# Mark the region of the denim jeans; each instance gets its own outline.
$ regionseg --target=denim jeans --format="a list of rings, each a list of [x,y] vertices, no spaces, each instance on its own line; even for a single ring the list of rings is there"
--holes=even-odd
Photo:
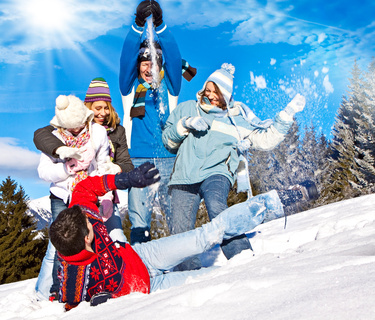
[[[57,275],[57,271],[59,266],[59,262],[57,258],[57,254],[55,248],[50,241],[49,241],[46,253],[43,259],[41,267],[36,284],[35,289],[38,298],[43,299],[48,299],[51,292],[58,292],[59,288],[59,281]],[[51,198],[51,212],[52,214],[51,223],[54,221],[60,212],[68,207],[62,199]]]
[[[238,236],[251,230],[264,221],[266,217],[270,220],[282,217],[284,213],[282,205],[276,191],[271,192],[254,197],[242,203],[233,206],[225,210],[210,222],[199,228],[186,232],[144,243],[138,243],[132,246],[145,264],[149,272],[151,280],[151,292],[161,289],[166,289],[170,287],[184,284],[189,276],[201,274],[206,272],[212,268],[203,268],[199,270],[178,272],[166,272],[187,259],[200,254],[210,249],[215,245],[223,242],[223,240]]]
[[[224,175],[213,175],[202,182],[189,185],[171,185],[171,214],[168,220],[169,227],[171,234],[176,234],[194,229],[198,209],[201,200],[204,199],[210,221],[227,208],[227,200],[230,188],[230,181]],[[221,245],[222,251],[228,260],[245,249],[251,249],[251,245],[246,235],[242,234],[231,239],[225,240]],[[194,257],[186,261],[181,265],[177,267],[177,271],[198,269],[202,266],[199,257]]]
[[[135,167],[137,167],[147,161],[155,164],[160,173],[161,179],[159,183],[145,188],[130,188],[128,192],[128,206],[129,218],[132,225],[131,244],[139,242],[143,242],[142,236],[135,231],[143,230],[143,235],[145,231],[149,233],[151,225],[151,217],[155,200],[157,196],[161,207],[161,208],[167,217],[170,212],[170,197],[168,193],[168,186],[175,159],[176,158],[173,157],[169,158],[133,158],[132,161]]]

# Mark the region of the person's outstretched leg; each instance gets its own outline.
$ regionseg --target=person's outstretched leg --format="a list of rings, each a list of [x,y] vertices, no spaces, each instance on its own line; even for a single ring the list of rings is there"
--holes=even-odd
[[[283,212],[282,205],[276,191],[272,191],[265,194],[259,195],[250,199],[246,202],[235,205],[225,210],[210,222],[200,227],[190,231],[162,238],[145,243],[137,244],[132,247],[139,255],[148,268],[151,277],[159,274],[172,268],[188,258],[206,251],[216,244],[220,244],[223,240],[240,235],[251,230],[261,223],[267,215],[271,214],[282,216]]]
[[[201,185],[200,189],[201,195],[205,200],[207,210],[210,220],[214,219],[215,217],[227,208],[227,200],[231,184],[230,183],[229,179],[222,175],[213,175],[206,179]],[[225,240],[221,243],[221,248],[226,258],[229,259],[238,254],[244,250],[251,249],[250,242],[245,234],[241,234],[233,238]]]

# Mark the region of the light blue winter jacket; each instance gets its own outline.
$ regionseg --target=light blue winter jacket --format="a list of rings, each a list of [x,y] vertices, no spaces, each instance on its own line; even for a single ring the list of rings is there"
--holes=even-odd
[[[200,183],[212,175],[219,174],[226,176],[233,185],[236,177],[236,171],[239,164],[239,156],[236,149],[236,144],[239,140],[249,139],[252,148],[262,150],[270,150],[277,146],[284,138],[294,119],[283,110],[275,117],[274,121],[269,121],[266,126],[252,113],[248,107],[239,102],[234,102],[229,109],[229,113],[211,105],[197,103],[196,101],[191,100],[179,104],[169,117],[164,128],[162,138],[165,146],[171,153],[177,153],[176,160],[169,185]],[[193,117],[198,115],[208,119],[211,124],[209,129],[205,132],[190,131],[182,126],[183,117]]]

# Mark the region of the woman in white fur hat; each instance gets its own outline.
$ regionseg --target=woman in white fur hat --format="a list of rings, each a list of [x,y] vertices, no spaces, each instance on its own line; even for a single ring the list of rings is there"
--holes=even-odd
[[[44,180],[50,182],[50,193],[52,218],[52,222],[63,209],[68,207],[69,201],[74,187],[82,180],[89,176],[100,175],[105,172],[107,160],[109,152],[109,144],[105,127],[93,122],[94,112],[88,109],[80,99],[72,95],[66,96],[61,94],[56,100],[55,115],[50,123],[55,129],[52,133],[62,141],[68,147],[77,149],[81,159],[70,158],[63,160],[42,153],[38,169],[39,177]],[[52,301],[58,297],[59,283],[57,276],[58,263],[55,252],[55,248],[49,243],[45,257],[43,261],[36,286],[36,291],[39,298],[48,298]]]
[[[284,138],[293,122],[293,115],[304,109],[305,101],[304,96],[298,95],[273,120],[262,122],[242,103],[232,100],[234,66],[224,63],[221,68],[210,75],[202,88],[197,94],[197,100],[192,100],[179,104],[169,117],[163,131],[163,143],[170,152],[177,154],[169,185],[171,193],[171,216],[167,219],[171,234],[175,234],[194,229],[198,208],[201,200],[204,199],[208,214],[211,220],[227,207],[227,199],[230,188],[235,182],[239,165],[240,153],[252,148],[263,150],[270,150],[277,146]],[[241,235],[224,242],[221,247],[224,254],[228,260],[245,249],[252,249],[246,235]],[[186,270],[197,269],[201,267],[200,259],[196,257],[180,265],[179,270]],[[301,193],[297,197],[303,198]]]

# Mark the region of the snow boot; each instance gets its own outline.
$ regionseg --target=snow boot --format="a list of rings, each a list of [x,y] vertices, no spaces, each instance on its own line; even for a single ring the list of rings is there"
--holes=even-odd
[[[304,201],[310,201],[315,200],[319,198],[319,194],[316,185],[313,181],[308,180],[292,186],[286,190],[282,190],[278,191],[280,199],[284,206],[289,206],[297,202]]]
[[[131,245],[133,245],[137,243],[142,243],[146,242],[151,241],[151,237],[150,230],[149,228],[136,227],[138,228],[132,228],[131,231],[130,239],[131,241]]]

